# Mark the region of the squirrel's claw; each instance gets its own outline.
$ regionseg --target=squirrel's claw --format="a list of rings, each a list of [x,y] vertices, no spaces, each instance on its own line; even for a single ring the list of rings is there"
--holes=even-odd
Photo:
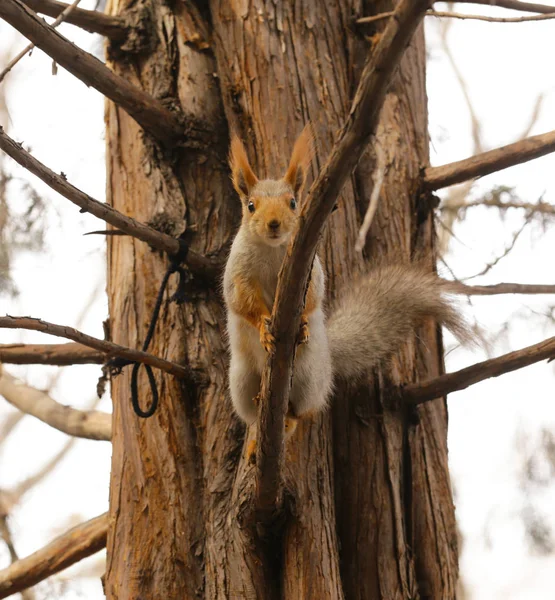
[[[303,314],[301,317],[301,323],[299,332],[297,340],[299,344],[304,344],[308,343],[310,335],[309,334],[308,320],[307,316]]]
[[[269,329],[270,324],[271,320],[267,317],[264,317],[260,329],[260,341],[265,350],[268,354],[273,355],[275,351],[275,338]]]

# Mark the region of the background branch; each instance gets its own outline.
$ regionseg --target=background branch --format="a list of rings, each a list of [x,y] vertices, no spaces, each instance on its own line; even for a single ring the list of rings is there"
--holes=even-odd
[[[469,295],[479,295],[484,296],[506,294],[555,294],[555,285],[543,284],[529,284],[507,283],[501,283],[492,285],[480,286],[473,286],[467,285],[461,282],[452,282],[453,288],[457,293]]]
[[[465,389],[470,386],[483,380],[501,375],[530,365],[543,360],[555,357],[555,336],[537,344],[509,353],[497,358],[481,362],[453,373],[445,374],[426,382],[407,385],[403,389],[403,397],[412,404],[420,404],[427,401],[442,397],[449,393]]]
[[[79,27],[93,33],[97,33],[113,40],[125,39],[128,30],[124,20],[120,17],[109,16],[99,11],[81,9],[77,8],[66,18],[66,22]],[[51,17],[57,17],[67,8],[68,4],[52,0],[22,0],[23,3],[35,12],[44,14]]]
[[[54,400],[47,394],[20,381],[2,369],[0,373],[0,393],[8,402],[21,411],[38,419],[56,429],[72,436],[97,440],[111,440],[112,426],[112,418],[110,414],[93,410],[84,411],[60,404]]]
[[[77,364],[103,364],[106,360],[106,353],[95,350],[83,345],[75,343],[68,343],[64,344],[0,344],[0,363],[11,364],[44,364],[60,366],[65,366]]]
[[[16,64],[25,56],[35,48],[35,45],[32,43],[27,46],[13,59],[9,63],[0,74],[0,83]],[[51,25],[54,29],[62,22],[68,18],[75,9],[80,1],[81,0],[75,0],[72,4],[67,6],[59,15]]]
[[[428,190],[435,190],[459,183],[471,179],[484,176],[489,174],[545,155],[555,151],[555,130],[547,133],[530,137],[512,144],[476,155],[470,158],[438,167],[429,167],[424,170],[423,187]]]
[[[6,21],[63,67],[87,85],[94,88],[121,107],[149,133],[161,142],[171,145],[177,143],[186,133],[182,117],[170,111],[156,99],[113,72],[95,57],[77,47],[35,14],[19,0],[1,0],[0,5],[0,17]]]
[[[6,134],[0,126],[0,148],[13,159],[63,196],[81,208],[84,212],[88,212],[130,235],[147,243],[153,247],[175,256],[181,249],[181,245],[176,238],[160,232],[131,218],[119,212],[107,204],[99,202],[72,185],[62,176],[55,173],[23,149],[22,145],[16,142]],[[185,262],[194,274],[202,278],[214,279],[219,273],[221,269],[221,260],[214,258],[207,258],[189,249]]]
[[[70,327],[58,325],[29,317],[17,317],[7,316],[0,318],[0,328],[21,329],[35,330],[52,335],[69,339],[105,353],[110,357],[120,357],[131,361],[150,365],[177,377],[196,381],[197,375],[188,368],[144,352],[124,347],[117,344],[90,336]]]
[[[454,18],[464,20],[476,20],[499,23],[516,23],[532,21],[541,21],[555,18],[555,12],[548,13],[537,15],[518,17],[494,17],[482,15],[468,14],[444,11],[431,10],[426,13],[426,15],[441,18]]]
[[[381,109],[395,70],[412,38],[428,7],[428,0],[401,0],[365,64],[348,118],[340,131],[329,158],[310,190],[301,215],[301,225],[288,250],[279,275],[272,317],[272,332],[277,340],[275,354],[267,360],[262,379],[256,475],[255,508],[258,514],[273,514],[282,484],[284,419],[289,397],[296,340],[308,277],[322,229],[347,178],[357,164],[366,145],[376,130]]]
[[[0,599],[22,591],[53,575],[79,561],[103,549],[106,544],[108,517],[107,513],[77,526],[55,539],[48,545],[27,557],[15,562],[7,568],[0,571]]]
[[[484,5],[492,7],[498,7],[526,12],[547,13],[555,12],[555,6],[517,1],[519,0],[457,0],[457,3],[468,4],[475,4]]]
[[[503,201],[496,197],[491,197],[467,202],[451,203],[445,206],[441,205],[440,210],[445,212],[464,210],[468,208],[483,206],[504,209],[514,208],[526,210],[532,213],[539,213],[555,215],[555,205],[545,202],[541,200],[536,203],[508,200],[510,201]]]

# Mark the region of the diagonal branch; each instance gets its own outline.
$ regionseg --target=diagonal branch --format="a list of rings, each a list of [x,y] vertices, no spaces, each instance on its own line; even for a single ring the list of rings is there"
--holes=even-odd
[[[84,411],[60,404],[54,400],[46,393],[25,384],[8,373],[4,370],[0,370],[0,394],[8,402],[21,411],[38,419],[58,430],[71,436],[89,439],[111,441],[112,418],[109,414],[94,410]]]
[[[429,5],[428,0],[401,0],[365,64],[348,118],[340,131],[329,158],[310,190],[300,218],[300,226],[289,248],[280,272],[272,317],[272,332],[277,340],[275,354],[267,360],[262,379],[260,420],[259,425],[254,509],[262,518],[271,515],[276,508],[282,483],[284,419],[289,397],[297,334],[299,329],[302,306],[309,273],[323,227],[347,178],[355,167],[370,138],[376,131],[382,106],[394,73]]]
[[[429,167],[425,169],[422,184],[425,190],[435,190],[443,188],[475,178],[484,176],[503,169],[535,159],[555,151],[555,130],[547,133],[530,137],[520,141],[500,148],[485,152],[464,160],[437,167]]]
[[[55,173],[23,149],[22,145],[16,142],[6,134],[0,126],[0,148],[13,159],[43,181],[53,189],[81,208],[84,212],[88,212],[130,235],[147,243],[153,247],[172,255],[178,254],[181,249],[179,240],[160,232],[129,217],[124,215],[107,204],[97,201],[68,182],[64,176]],[[201,278],[212,279],[216,278],[221,269],[220,261],[216,258],[207,258],[189,249],[186,256],[186,263],[193,273]]]
[[[501,283],[493,285],[477,286],[473,286],[458,282],[450,282],[453,287],[453,290],[457,293],[469,295],[479,295],[484,296],[506,294],[555,294],[555,285],[543,284],[529,284],[507,283]]]
[[[35,318],[6,316],[0,318],[0,328],[21,329],[33,330],[68,339],[105,353],[110,357],[120,357],[135,362],[146,364],[183,379],[197,381],[199,376],[188,367],[177,364],[142,351],[136,350],[90,336],[70,327],[53,324]]]
[[[555,336],[536,344],[501,356],[493,359],[481,362],[453,373],[445,374],[426,382],[407,385],[403,389],[403,397],[412,404],[420,404],[430,400],[442,397],[449,393],[465,389],[474,384],[489,378],[498,376],[533,364],[541,361],[555,357]]]
[[[487,5],[485,6],[496,7],[527,12],[533,12],[546,14],[547,13],[555,12],[555,6],[525,2],[522,2],[518,0],[457,0],[457,3]]]
[[[104,353],[76,343],[54,344],[17,344],[0,344],[0,363],[9,364],[43,364],[61,366],[67,366],[77,364],[103,364],[106,360],[106,354]]]
[[[38,551],[23,559],[18,560],[8,567],[0,571],[0,599],[22,591],[55,574],[88,556],[92,555],[105,547],[108,527],[108,515],[107,513],[79,525],[66,532]]]
[[[121,107],[149,133],[162,143],[173,145],[186,135],[183,116],[170,111],[160,102],[122,77],[114,73],[98,59],[77,47],[35,14],[19,0],[1,0],[0,5],[0,16],[33,43],[85,84],[94,88]]]
[[[119,17],[109,16],[99,11],[76,8],[72,12],[66,19],[67,23],[74,25],[93,33],[97,33],[113,40],[125,39],[128,29],[123,18]],[[68,6],[67,4],[53,0],[21,0],[24,4],[37,13],[41,13],[54,18],[58,17]]]

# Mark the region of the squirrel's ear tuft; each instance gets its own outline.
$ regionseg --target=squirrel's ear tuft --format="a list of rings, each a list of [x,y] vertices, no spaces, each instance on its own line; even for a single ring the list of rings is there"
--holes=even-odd
[[[238,136],[234,134],[231,141],[229,157],[229,162],[232,173],[232,181],[235,189],[243,201],[248,198],[250,191],[258,181],[256,176],[250,166],[244,146]]]
[[[284,181],[290,185],[296,194],[300,192],[305,183],[309,167],[314,154],[314,137],[312,127],[309,122],[303,130],[295,143],[287,172],[284,177]]]

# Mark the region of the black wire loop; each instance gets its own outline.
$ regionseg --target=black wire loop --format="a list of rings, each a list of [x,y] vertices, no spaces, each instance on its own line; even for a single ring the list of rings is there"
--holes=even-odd
[[[120,371],[126,365],[133,364],[130,387],[132,405],[137,417],[148,418],[153,415],[159,404],[159,394],[155,378],[151,365],[119,358],[111,360],[109,364],[112,369]],[[165,291],[169,280],[172,274],[178,272],[179,280],[177,290],[170,300],[182,304],[186,299],[186,285],[189,280],[189,272],[180,265],[186,258],[188,247],[180,238],[180,251],[170,258],[170,262],[160,286],[147,333],[141,351],[146,352],[153,337],[158,319]],[[144,409],[140,406],[138,390],[138,376],[140,367],[144,364],[152,395],[152,402],[148,408]]]

